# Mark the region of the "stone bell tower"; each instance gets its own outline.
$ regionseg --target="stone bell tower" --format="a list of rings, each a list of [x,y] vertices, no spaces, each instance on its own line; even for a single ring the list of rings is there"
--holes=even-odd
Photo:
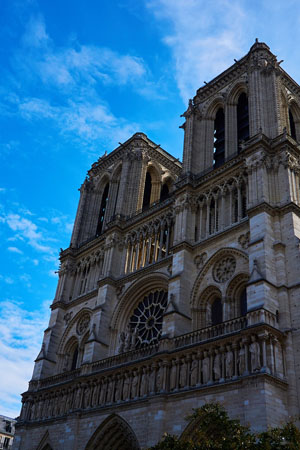
[[[300,413],[300,328],[300,177],[300,87],[283,69],[266,44],[256,41],[244,57],[197,91],[184,114],[184,144],[182,164],[140,132],[93,164],[80,190],[80,198],[70,246],[61,252],[58,287],[51,308],[51,317],[27,392],[22,395],[23,406],[18,424],[14,448],[25,450],[89,450],[113,448],[118,450],[147,448],[157,443],[165,432],[181,436],[193,431],[193,424],[186,430],[185,417],[205,402],[216,401],[223,403],[230,415],[257,430],[281,424],[290,416]]]

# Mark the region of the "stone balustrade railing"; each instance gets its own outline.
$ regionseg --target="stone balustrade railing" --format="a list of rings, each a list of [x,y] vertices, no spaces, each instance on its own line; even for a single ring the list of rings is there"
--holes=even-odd
[[[243,316],[226,321],[216,325],[200,329],[174,338],[174,347],[178,348],[183,346],[190,345],[221,336],[242,330],[248,326],[250,326],[261,323],[265,323],[274,327],[277,327],[277,322],[276,315],[262,308],[262,309],[255,310],[248,312],[246,316]]]
[[[239,333],[225,335],[217,340],[204,341],[193,346],[177,349],[160,351],[153,356],[149,355],[142,360],[138,360],[116,367],[104,368],[98,367],[99,371],[79,376],[76,383],[66,382],[51,388],[46,388],[35,391],[29,391],[23,395],[23,406],[20,420],[26,421],[39,420],[61,416],[77,410],[84,410],[118,404],[157,395],[163,393],[172,393],[210,386],[233,381],[255,374],[269,374],[284,382],[286,373],[284,349],[284,334],[268,325],[260,323],[245,329]]]

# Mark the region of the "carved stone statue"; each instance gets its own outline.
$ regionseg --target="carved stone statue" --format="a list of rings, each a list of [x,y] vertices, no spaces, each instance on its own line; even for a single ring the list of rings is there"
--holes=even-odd
[[[74,404],[74,408],[77,409],[81,407],[81,392],[82,392],[80,384],[79,384],[76,391]]]
[[[105,403],[106,392],[106,388],[107,384],[105,379],[102,379],[101,382],[101,388],[100,395],[99,404],[102,405]]]
[[[110,378],[107,386],[107,390],[106,401],[107,403],[111,403],[112,402],[113,386],[113,380],[111,376]]]
[[[215,381],[219,381],[221,377],[221,356],[217,348],[215,351],[215,356],[213,366],[214,377]]]
[[[31,404],[31,405],[29,417],[29,419],[34,420],[35,420],[35,415],[36,405],[33,401]]]
[[[148,377],[147,368],[143,367],[143,371],[141,379],[140,392],[140,394],[142,397],[147,395],[148,393]]]
[[[158,392],[160,392],[163,388],[163,368],[160,362],[159,364],[159,368],[157,372],[156,381],[156,387]]]
[[[118,375],[116,383],[115,394],[115,401],[118,402],[121,400],[122,388],[122,376],[120,375]]]
[[[133,375],[131,391],[131,396],[133,399],[138,397],[138,383],[139,379],[138,372],[135,370],[134,369]]]
[[[149,377],[149,389],[150,393],[154,393],[155,391],[155,387],[156,369],[155,365],[152,365]]]
[[[191,386],[195,386],[197,384],[198,378],[197,380],[198,370],[198,361],[195,356],[196,355],[192,355],[192,361],[190,371],[190,382]]]
[[[92,385],[91,403],[91,406],[94,407],[98,405],[98,386],[96,382],[95,381]]]
[[[128,400],[130,395],[130,377],[126,373],[123,385],[123,396],[122,394],[123,400]]]
[[[176,383],[177,367],[176,362],[173,358],[172,363],[170,370],[170,390],[172,390],[176,389]]]
[[[124,352],[125,346],[125,333],[123,332],[122,331],[119,335],[118,347],[117,352],[119,354]]]
[[[242,376],[244,373],[246,368],[245,363],[245,350],[243,342],[241,340],[240,344],[240,348],[238,356],[238,366],[239,376]]]
[[[65,409],[66,403],[67,394],[65,390],[63,390],[62,394],[62,398],[60,402],[60,409],[59,414],[62,415],[65,413]]]
[[[86,385],[84,386],[83,387],[82,404],[82,406],[84,409],[88,407],[88,403],[89,401],[88,396],[89,398],[89,393],[88,386]]]
[[[252,372],[259,371],[261,367],[260,360],[260,348],[259,344],[256,340],[256,338],[253,334],[251,337],[251,343],[249,347],[249,349],[251,357],[251,370]]]
[[[226,347],[227,351],[225,359],[226,369],[226,375],[228,378],[232,378],[234,374],[234,356],[232,351],[229,345],[227,346]]]
[[[128,324],[125,335],[125,340],[124,351],[126,352],[131,350],[132,338],[132,332],[129,325]]]
[[[66,406],[65,410],[67,413],[71,410],[72,406],[73,392],[72,388],[69,388],[67,394],[66,402]],[[49,400],[48,401],[49,403]]]
[[[202,367],[203,383],[206,384],[207,384],[210,378],[210,359],[207,351],[204,351],[204,357],[202,361]]]
[[[136,328],[135,328],[132,334],[131,343],[131,350],[134,350],[135,349],[138,338],[138,333]]]
[[[183,388],[187,385],[187,365],[184,358],[183,360],[182,358],[182,363],[180,367],[179,381],[179,385],[182,389]]]

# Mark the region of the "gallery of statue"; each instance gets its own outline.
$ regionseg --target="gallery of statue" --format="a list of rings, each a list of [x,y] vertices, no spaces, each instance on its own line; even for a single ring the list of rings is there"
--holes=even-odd
[[[14,449],[29,450],[129,450],[144,449],[157,443],[165,432],[181,436],[186,427],[185,417],[196,407],[211,401],[220,401],[231,416],[257,430],[281,424],[289,417],[300,413],[300,179],[300,88],[282,68],[266,44],[256,41],[247,55],[197,91],[184,114],[184,146],[182,164],[142,133],[138,133],[93,164],[80,190],[80,199],[70,246],[61,252],[58,287],[51,308],[51,317],[28,389],[23,396]]]

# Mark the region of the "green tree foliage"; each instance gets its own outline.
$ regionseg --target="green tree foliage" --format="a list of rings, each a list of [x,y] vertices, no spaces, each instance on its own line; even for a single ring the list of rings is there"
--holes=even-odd
[[[242,426],[238,420],[230,419],[225,409],[219,403],[211,403],[204,405],[200,408],[194,410],[193,414],[187,418],[189,424],[186,429],[181,438],[167,434],[163,438],[158,444],[151,448],[151,450],[247,450],[278,450],[283,448],[291,450],[300,450],[300,431],[292,421],[280,428],[273,428],[261,433],[252,433],[249,427]]]

